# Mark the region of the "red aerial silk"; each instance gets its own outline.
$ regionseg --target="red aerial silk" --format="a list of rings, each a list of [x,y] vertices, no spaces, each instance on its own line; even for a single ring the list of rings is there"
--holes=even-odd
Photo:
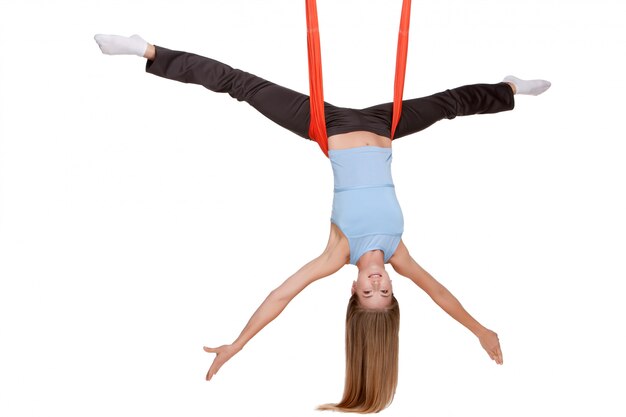
[[[328,141],[324,111],[323,86],[320,42],[316,0],[306,0],[307,38],[310,93],[310,109],[311,117],[309,129],[309,136],[318,143],[324,154],[328,157]],[[401,115],[403,91],[405,78],[410,20],[411,0],[403,0],[398,40],[394,86],[394,96],[391,133],[392,140]]]

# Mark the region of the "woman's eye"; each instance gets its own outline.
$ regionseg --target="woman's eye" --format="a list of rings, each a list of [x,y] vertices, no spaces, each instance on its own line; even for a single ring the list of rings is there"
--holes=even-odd
[[[364,295],[367,295],[371,294],[371,291],[367,290],[365,292],[364,290]]]
[[[389,291],[387,290],[382,290],[381,292],[384,294],[388,294]]]

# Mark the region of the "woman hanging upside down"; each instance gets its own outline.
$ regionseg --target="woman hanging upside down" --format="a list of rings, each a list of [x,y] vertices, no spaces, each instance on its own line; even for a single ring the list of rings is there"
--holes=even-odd
[[[399,308],[385,264],[389,263],[397,273],[408,278],[428,294],[443,310],[473,333],[493,361],[500,365],[504,362],[497,334],[482,325],[467,312],[458,300],[415,261],[402,241],[403,215],[396,197],[391,174],[392,144],[390,137],[392,102],[359,110],[338,107],[325,103],[329,156],[334,175],[334,195],[328,243],[323,252],[287,279],[267,296],[233,343],[213,348],[205,347],[204,351],[217,354],[206,376],[208,381],[262,329],[279,315],[291,300],[312,282],[331,275],[347,264],[357,265],[358,275],[352,285],[346,319],[346,377],[343,397],[339,403],[321,405],[319,409],[368,413],[381,411],[391,403],[396,390],[398,370]],[[201,85],[214,92],[225,92],[240,101],[245,101],[271,120],[301,137],[309,139],[310,106],[309,97],[211,59],[186,52],[179,52],[149,44],[139,36],[96,35],[95,39],[103,53],[111,55],[129,54],[147,58],[146,71],[155,75],[182,82]],[[528,81],[509,76],[502,83],[464,86],[425,97],[403,101],[402,113],[394,139],[420,131],[440,120],[467,115],[493,113],[514,109],[514,94],[540,95],[550,87],[550,83],[543,80]]]

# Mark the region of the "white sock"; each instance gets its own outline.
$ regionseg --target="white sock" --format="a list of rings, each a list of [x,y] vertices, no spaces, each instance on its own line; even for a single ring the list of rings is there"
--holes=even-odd
[[[94,38],[103,53],[110,55],[135,55],[143,57],[146,51],[148,44],[148,42],[143,39],[138,35],[134,35],[130,37],[115,35],[108,35],[98,34],[94,36]]]
[[[523,80],[513,76],[509,76],[505,77],[503,81],[504,82],[512,83],[516,89],[516,94],[521,94],[532,95],[536,96],[544,92],[551,87],[551,82],[544,80]]]

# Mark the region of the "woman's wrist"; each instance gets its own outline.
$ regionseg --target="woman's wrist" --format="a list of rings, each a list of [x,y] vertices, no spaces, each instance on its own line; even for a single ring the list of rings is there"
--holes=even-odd
[[[479,338],[479,339],[490,331],[489,329],[479,324],[478,323],[475,329],[470,329],[475,336]]]
[[[236,339],[231,345],[236,351],[237,352],[241,351],[245,345],[245,342],[241,341],[242,340]]]

